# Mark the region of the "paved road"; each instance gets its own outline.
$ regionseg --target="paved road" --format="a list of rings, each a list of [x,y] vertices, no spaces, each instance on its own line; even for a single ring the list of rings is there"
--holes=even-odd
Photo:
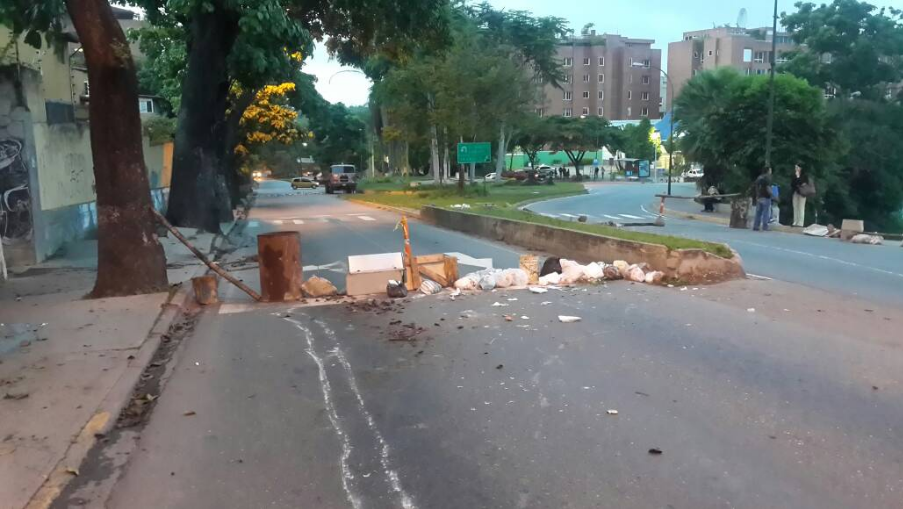
[[[56,507],[81,504],[111,508],[510,508],[726,508],[899,509],[903,485],[903,345],[897,333],[903,316],[899,308],[870,305],[775,281],[741,281],[715,287],[663,288],[622,282],[535,295],[523,290],[451,298],[447,296],[422,297],[373,308],[361,304],[321,306],[245,305],[237,292],[225,291],[226,304],[207,310],[177,355],[171,377],[126,466],[115,445],[100,451]],[[394,216],[306,192],[303,196],[261,197],[251,219],[260,229],[298,227],[305,239],[305,263],[328,263],[344,251],[365,251],[399,244],[391,235]],[[420,244],[515,262],[516,251],[415,223]],[[121,472],[121,478],[105,502],[85,494]],[[581,323],[561,324],[557,315],[581,316]],[[248,255],[250,245],[230,255],[234,261]]]
[[[745,268],[750,273],[810,286],[814,288],[865,298],[878,302],[903,306],[903,251],[896,242],[881,246],[867,246],[847,244],[831,239],[814,238],[796,234],[731,229],[725,226],[699,221],[668,218],[664,228],[650,227],[637,229],[653,232],[727,243],[742,256]],[[652,205],[654,194],[665,192],[666,184],[631,184],[592,185],[588,195],[559,199],[531,205],[530,209],[536,212],[574,220],[581,214],[587,214],[591,221],[646,222],[654,219],[656,210]],[[676,184],[673,190],[674,194],[693,195],[695,184]]]

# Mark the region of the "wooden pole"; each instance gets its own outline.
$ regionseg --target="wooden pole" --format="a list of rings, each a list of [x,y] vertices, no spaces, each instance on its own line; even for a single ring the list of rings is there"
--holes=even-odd
[[[151,207],[151,210],[157,221],[165,227],[181,242],[198,258],[213,271],[243,291],[250,296],[256,301],[260,301],[262,296],[237,279],[209,259],[189,242],[177,229],[168,222],[164,216]]]
[[[412,251],[410,241],[409,228],[406,216],[402,216],[401,221],[404,237],[404,245],[405,263],[410,269],[411,274],[410,289],[417,290],[421,284],[421,280],[417,260],[412,255]]]
[[[302,275],[300,234],[296,231],[281,231],[258,236],[258,254],[262,299],[266,302],[280,302],[301,300],[302,296],[303,273]]]

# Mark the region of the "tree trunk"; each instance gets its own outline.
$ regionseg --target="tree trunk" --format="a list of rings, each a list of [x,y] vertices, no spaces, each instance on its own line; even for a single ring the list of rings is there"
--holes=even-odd
[[[436,124],[431,124],[430,129],[430,133],[431,137],[430,142],[430,152],[431,156],[430,165],[430,171],[432,179],[435,181],[441,180],[441,174],[442,170],[439,151],[438,130]]]
[[[90,131],[97,199],[98,233],[98,271],[94,288],[90,295],[97,298],[158,292],[168,289],[165,253],[156,236],[148,176],[143,156],[141,126],[138,109],[137,79],[127,40],[107,0],[66,0],[67,9],[78,34],[87,64],[89,84],[93,92],[89,107],[91,125]]]
[[[504,120],[501,124],[499,131],[499,136],[497,152],[496,172],[499,177],[505,170],[505,158],[507,145],[506,140],[505,123]]]
[[[242,199],[240,188],[244,180],[239,173],[239,158],[235,153],[235,147],[239,144],[240,121],[245,111],[252,103],[256,95],[256,91],[244,91],[231,105],[225,125],[225,134],[222,139],[224,144],[222,149],[223,157],[222,173],[230,193],[230,202],[233,207]]]
[[[442,129],[444,133],[443,138],[443,152],[442,171],[443,171],[445,180],[450,179],[451,173],[451,165],[449,151],[449,138],[447,126]]]
[[[174,148],[172,184],[167,215],[173,225],[193,228],[219,233],[221,220],[230,220],[232,216],[230,199],[223,172],[223,141],[226,135],[226,110],[230,85],[226,61],[238,32],[237,17],[227,12],[217,0],[211,13],[199,9],[192,18],[187,72],[182,85],[182,99]]]

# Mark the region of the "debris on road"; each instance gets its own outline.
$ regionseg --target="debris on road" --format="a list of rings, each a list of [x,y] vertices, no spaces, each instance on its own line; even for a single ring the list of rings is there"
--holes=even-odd
[[[77,468],[71,467],[67,467],[65,472],[74,476],[79,476],[80,474],[79,470]]]
[[[195,416],[196,414],[196,412],[194,411],[187,411],[183,413],[183,416]]]
[[[803,229],[803,234],[811,236],[822,237],[828,236],[829,232],[828,227],[821,225],[817,224],[813,224]]]
[[[537,284],[540,273],[538,257],[534,255],[521,255],[519,261],[519,267],[528,275],[528,284]]]
[[[617,415],[619,414],[618,410],[612,409],[607,410],[607,412],[608,415]]]
[[[662,455],[663,453],[664,452],[660,449],[656,448],[650,448],[647,452],[651,455]]]
[[[318,276],[313,276],[301,285],[301,289],[304,295],[309,298],[316,298],[333,296],[337,295],[338,291],[336,287],[329,281]]]
[[[531,293],[538,294],[543,294],[548,292],[548,289],[540,287],[530,287],[528,288]]]
[[[879,245],[883,244],[884,239],[881,235],[858,234],[853,236],[850,240],[851,243],[858,244]]]
[[[551,274],[556,273],[560,274],[562,271],[562,267],[560,262],[560,258],[556,257],[549,257],[544,262],[540,272],[540,278]]]
[[[558,318],[560,322],[565,323],[573,323],[578,322],[582,320],[582,318],[580,317],[573,316],[559,315]]]
[[[442,286],[438,283],[429,279],[423,279],[419,289],[421,293],[428,295],[439,294],[442,290]]]
[[[643,270],[639,266],[635,265],[631,265],[627,270],[627,274],[626,279],[636,282],[645,282],[645,278],[646,276]]]
[[[755,313],[756,311],[756,309],[754,308],[749,308],[746,310],[750,313]]]
[[[387,296],[394,299],[403,298],[407,296],[407,289],[403,283],[394,280],[390,280],[387,284],[386,290]]]
[[[27,398],[31,395],[27,392],[8,392],[4,395],[4,399],[9,400],[22,400]]]

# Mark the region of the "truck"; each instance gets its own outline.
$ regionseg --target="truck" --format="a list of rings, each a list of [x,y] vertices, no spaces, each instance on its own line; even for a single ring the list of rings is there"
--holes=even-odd
[[[343,190],[347,193],[355,193],[357,184],[357,175],[355,166],[347,164],[337,164],[331,166],[328,172],[324,173],[322,177],[324,187],[327,194],[332,194],[339,189]]]

